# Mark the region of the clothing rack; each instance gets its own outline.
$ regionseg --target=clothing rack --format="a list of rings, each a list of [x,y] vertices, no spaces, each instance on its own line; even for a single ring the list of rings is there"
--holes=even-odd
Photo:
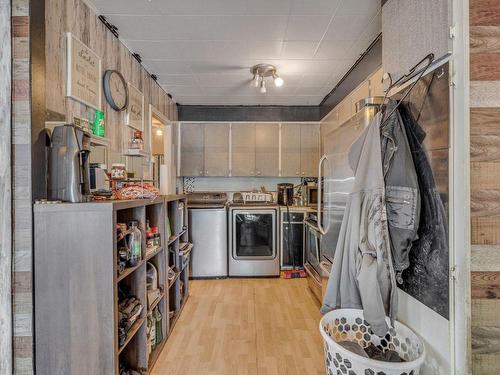
[[[389,93],[393,88],[401,85],[409,81],[414,77],[418,75],[418,78],[411,84],[409,88],[388,115],[383,114],[383,119],[380,125],[380,128],[384,126],[386,122],[398,108],[400,105],[408,96],[424,75],[427,70],[432,64],[434,61],[434,55],[435,54],[431,53],[426,56],[410,69],[408,73],[404,75],[394,82],[392,80],[390,73],[388,73],[391,83],[386,91],[384,96],[383,103],[387,100],[387,97]],[[426,66],[419,70],[416,70],[426,61],[428,61]],[[382,103],[382,107],[385,105]]]

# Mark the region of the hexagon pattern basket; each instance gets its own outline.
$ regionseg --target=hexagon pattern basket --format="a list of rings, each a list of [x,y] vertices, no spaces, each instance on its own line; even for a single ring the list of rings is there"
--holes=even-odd
[[[385,337],[380,337],[374,334],[369,325],[363,318],[363,311],[355,309],[338,309],[325,314],[320,322],[320,331],[324,340],[325,362],[328,375],[418,375],[422,364],[425,358],[425,348],[421,339],[406,326],[396,321]],[[398,363],[375,360],[363,357],[344,348],[337,343],[345,340],[353,341],[365,348],[371,343],[383,351],[394,350],[406,361]],[[390,319],[386,318],[389,324]]]

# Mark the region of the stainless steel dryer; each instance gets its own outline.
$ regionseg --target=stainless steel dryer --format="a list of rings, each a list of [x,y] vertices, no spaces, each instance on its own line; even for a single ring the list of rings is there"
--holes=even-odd
[[[257,203],[234,204],[230,206],[229,213],[229,276],[238,277],[248,277],[279,276],[280,270],[278,251],[278,217],[279,207],[274,204],[266,204],[261,202]]]

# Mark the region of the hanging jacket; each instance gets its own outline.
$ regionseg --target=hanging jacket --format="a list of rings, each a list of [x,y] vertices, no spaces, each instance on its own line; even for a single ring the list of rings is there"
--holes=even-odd
[[[441,196],[437,189],[431,165],[423,145],[426,134],[415,119],[409,106],[403,103],[399,109],[407,135],[409,146],[411,150],[418,180],[421,197],[421,210],[418,231],[418,238],[413,243],[410,255],[411,271],[406,272],[403,287],[422,302],[428,305],[435,305],[439,300],[439,308],[446,316],[448,307],[449,269],[448,271],[449,260],[447,214]],[[426,289],[420,286],[427,285]]]
[[[386,314],[394,321],[397,308],[397,292],[390,247],[385,204],[384,183],[381,158],[380,125],[381,114],[379,113],[352,146],[349,152],[349,163],[355,175],[353,188],[348,198],[335,253],[332,270],[328,283],[321,312],[325,313],[335,308],[352,308],[363,309],[365,319],[371,326],[374,333],[380,336],[385,335],[389,328],[385,320]]]
[[[381,142],[386,201],[387,214],[393,264],[396,275],[396,279],[399,284],[403,284],[402,272],[409,267],[409,253],[412,246],[412,242],[418,238],[417,233],[420,214],[420,196],[417,176],[405,128],[398,110],[392,112],[397,105],[397,101],[389,101],[384,112],[392,115],[383,122],[381,130]]]

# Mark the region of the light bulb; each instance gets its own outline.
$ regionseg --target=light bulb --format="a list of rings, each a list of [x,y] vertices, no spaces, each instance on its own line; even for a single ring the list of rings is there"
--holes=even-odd
[[[284,80],[280,77],[276,75],[274,81],[275,86],[278,87],[279,87],[283,86],[284,82]]]
[[[259,75],[257,74],[255,74],[253,79],[251,83],[252,86],[254,87],[258,87],[259,85]]]
[[[264,94],[268,91],[267,90],[265,86],[265,82],[264,79],[262,79],[260,89],[260,93]]]
[[[157,129],[156,131],[156,135],[158,136],[162,136],[163,135],[163,131],[161,129]]]

